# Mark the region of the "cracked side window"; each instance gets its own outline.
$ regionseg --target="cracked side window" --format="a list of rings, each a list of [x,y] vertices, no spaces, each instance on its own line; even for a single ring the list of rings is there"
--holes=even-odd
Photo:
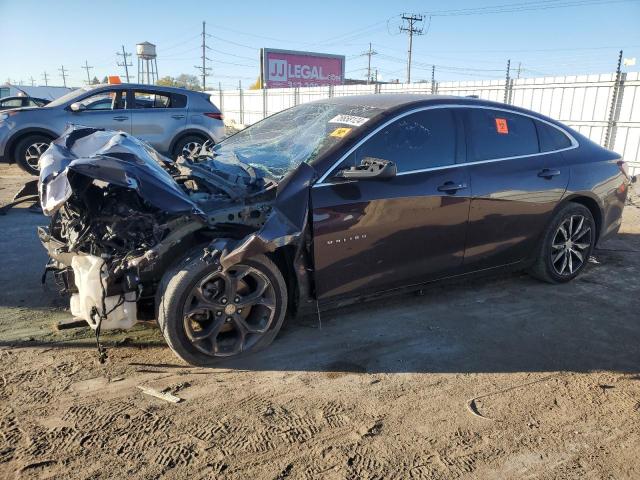
[[[451,165],[455,164],[456,152],[456,141],[455,124],[452,112],[447,109],[433,109],[419,112],[406,116],[394,122],[381,130],[356,150],[349,160],[349,164],[359,165],[365,157],[372,157],[392,161],[396,163],[399,172],[404,172]]]

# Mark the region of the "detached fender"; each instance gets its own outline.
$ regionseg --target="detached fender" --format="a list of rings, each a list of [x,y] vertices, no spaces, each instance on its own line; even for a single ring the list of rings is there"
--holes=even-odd
[[[314,168],[303,162],[293,173],[279,184],[272,210],[261,229],[239,241],[221,255],[220,263],[224,269],[240,262],[244,259],[260,254],[270,253],[281,247],[293,244],[299,246],[304,236],[309,214],[309,189],[316,176]]]

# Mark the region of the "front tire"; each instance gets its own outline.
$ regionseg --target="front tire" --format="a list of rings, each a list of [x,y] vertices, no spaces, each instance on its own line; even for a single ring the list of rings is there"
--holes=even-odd
[[[264,255],[258,255],[222,271],[215,265],[204,260],[196,253],[165,273],[159,291],[157,319],[166,341],[175,354],[187,363],[198,366],[212,366],[223,360],[247,355],[269,345],[277,335],[285,318],[287,303],[287,291],[285,282],[278,267]]]
[[[544,233],[542,240],[538,248],[537,258],[529,273],[536,278],[549,283],[564,283],[573,279],[584,269],[593,250],[596,238],[596,231],[594,219],[589,209],[578,203],[568,203],[558,211]]]
[[[43,135],[28,135],[17,144],[15,150],[15,161],[20,168],[31,175],[39,175],[38,161],[40,157],[49,146],[52,140],[51,138]]]

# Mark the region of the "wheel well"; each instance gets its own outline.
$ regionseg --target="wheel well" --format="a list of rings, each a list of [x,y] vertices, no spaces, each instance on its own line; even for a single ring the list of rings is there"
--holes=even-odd
[[[16,146],[25,138],[31,135],[41,135],[46,136],[53,140],[58,137],[56,135],[50,132],[43,130],[30,130],[25,132],[20,133],[13,138],[11,138],[8,144],[7,153],[7,158],[9,158],[12,164],[14,160],[15,150]]]
[[[594,219],[596,228],[596,239],[598,239],[600,235],[602,223],[602,213],[598,204],[594,199],[584,196],[571,198],[569,201],[573,203],[577,203],[582,205],[586,207],[591,213]]]

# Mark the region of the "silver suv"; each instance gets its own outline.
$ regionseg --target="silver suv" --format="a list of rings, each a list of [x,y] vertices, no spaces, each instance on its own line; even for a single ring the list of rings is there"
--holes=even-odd
[[[77,89],[40,108],[22,108],[0,112],[0,162],[16,163],[24,170],[34,175],[38,174],[38,160],[51,141],[61,135],[68,124],[72,124],[123,131],[149,143],[158,151],[173,158],[195,152],[207,141],[218,143],[224,136],[224,126],[221,112],[213,103],[208,94],[177,88],[132,84],[101,85]]]

